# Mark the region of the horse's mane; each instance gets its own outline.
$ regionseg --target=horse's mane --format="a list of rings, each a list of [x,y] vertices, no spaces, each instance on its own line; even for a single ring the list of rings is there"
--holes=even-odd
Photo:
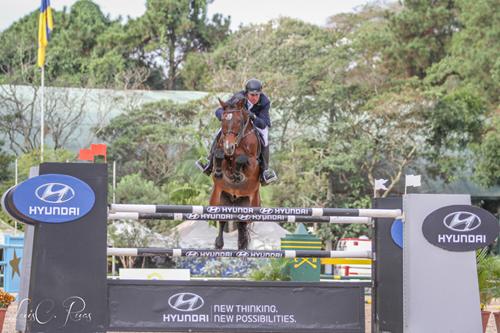
[[[231,98],[226,104],[228,106],[232,108],[234,108],[241,100],[246,99],[246,95],[242,92],[237,92],[239,93],[234,94]]]

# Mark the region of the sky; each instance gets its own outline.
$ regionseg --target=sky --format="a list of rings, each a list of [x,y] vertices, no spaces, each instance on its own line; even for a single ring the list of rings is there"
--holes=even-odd
[[[365,0],[267,0],[253,0],[249,1],[237,0],[215,0],[208,8],[209,19],[216,13],[221,13],[226,17],[231,15],[231,30],[236,31],[241,24],[246,25],[253,23],[259,24],[281,16],[300,19],[303,21],[323,26],[329,16],[339,13],[352,11],[354,7],[369,2]],[[142,15],[145,11],[145,0],[93,0],[96,4],[100,5],[102,13],[109,14],[112,20],[121,15],[124,19],[128,16],[135,18]],[[4,30],[17,20],[34,10],[39,8],[41,0],[1,0],[2,6],[0,13],[0,31]],[[68,9],[77,0],[50,0],[51,7],[57,10],[62,10],[65,5]],[[57,26],[57,22],[53,23]]]

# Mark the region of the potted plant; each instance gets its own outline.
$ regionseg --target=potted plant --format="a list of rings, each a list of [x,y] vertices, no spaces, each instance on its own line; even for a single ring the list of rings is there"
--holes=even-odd
[[[496,256],[488,256],[488,248],[484,248],[476,252],[477,266],[478,282],[481,305],[483,325],[483,331],[485,333],[491,311],[485,311],[486,306],[490,304],[492,299],[498,297],[500,294],[500,258]]]
[[[7,292],[1,292],[0,290],[0,333],[1,333],[2,330],[6,312],[8,307],[15,299],[15,297],[11,295]]]
[[[495,312],[492,314],[494,314],[496,329],[497,327],[497,332],[500,333],[500,312]],[[500,311],[500,306],[499,309]]]

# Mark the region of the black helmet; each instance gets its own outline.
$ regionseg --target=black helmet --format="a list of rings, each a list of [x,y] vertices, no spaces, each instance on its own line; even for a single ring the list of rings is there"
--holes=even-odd
[[[245,91],[248,93],[253,94],[261,94],[262,92],[262,83],[257,79],[252,79],[248,80],[245,87]]]

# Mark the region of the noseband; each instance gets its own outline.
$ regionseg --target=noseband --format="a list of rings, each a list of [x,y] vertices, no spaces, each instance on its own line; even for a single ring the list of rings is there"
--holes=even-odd
[[[244,132],[250,120],[250,117],[248,117],[246,122],[243,125],[243,122],[240,123],[240,128],[238,132],[235,132],[231,130],[229,130],[226,132],[222,131],[223,137],[223,142],[225,142],[225,135],[231,133],[236,135],[235,144],[237,147],[240,141],[251,133],[253,133],[251,131],[246,134],[244,134]],[[244,118],[242,113],[242,109],[237,109],[239,110],[233,110],[221,111],[224,113],[228,113],[239,112],[241,116],[241,118]]]

